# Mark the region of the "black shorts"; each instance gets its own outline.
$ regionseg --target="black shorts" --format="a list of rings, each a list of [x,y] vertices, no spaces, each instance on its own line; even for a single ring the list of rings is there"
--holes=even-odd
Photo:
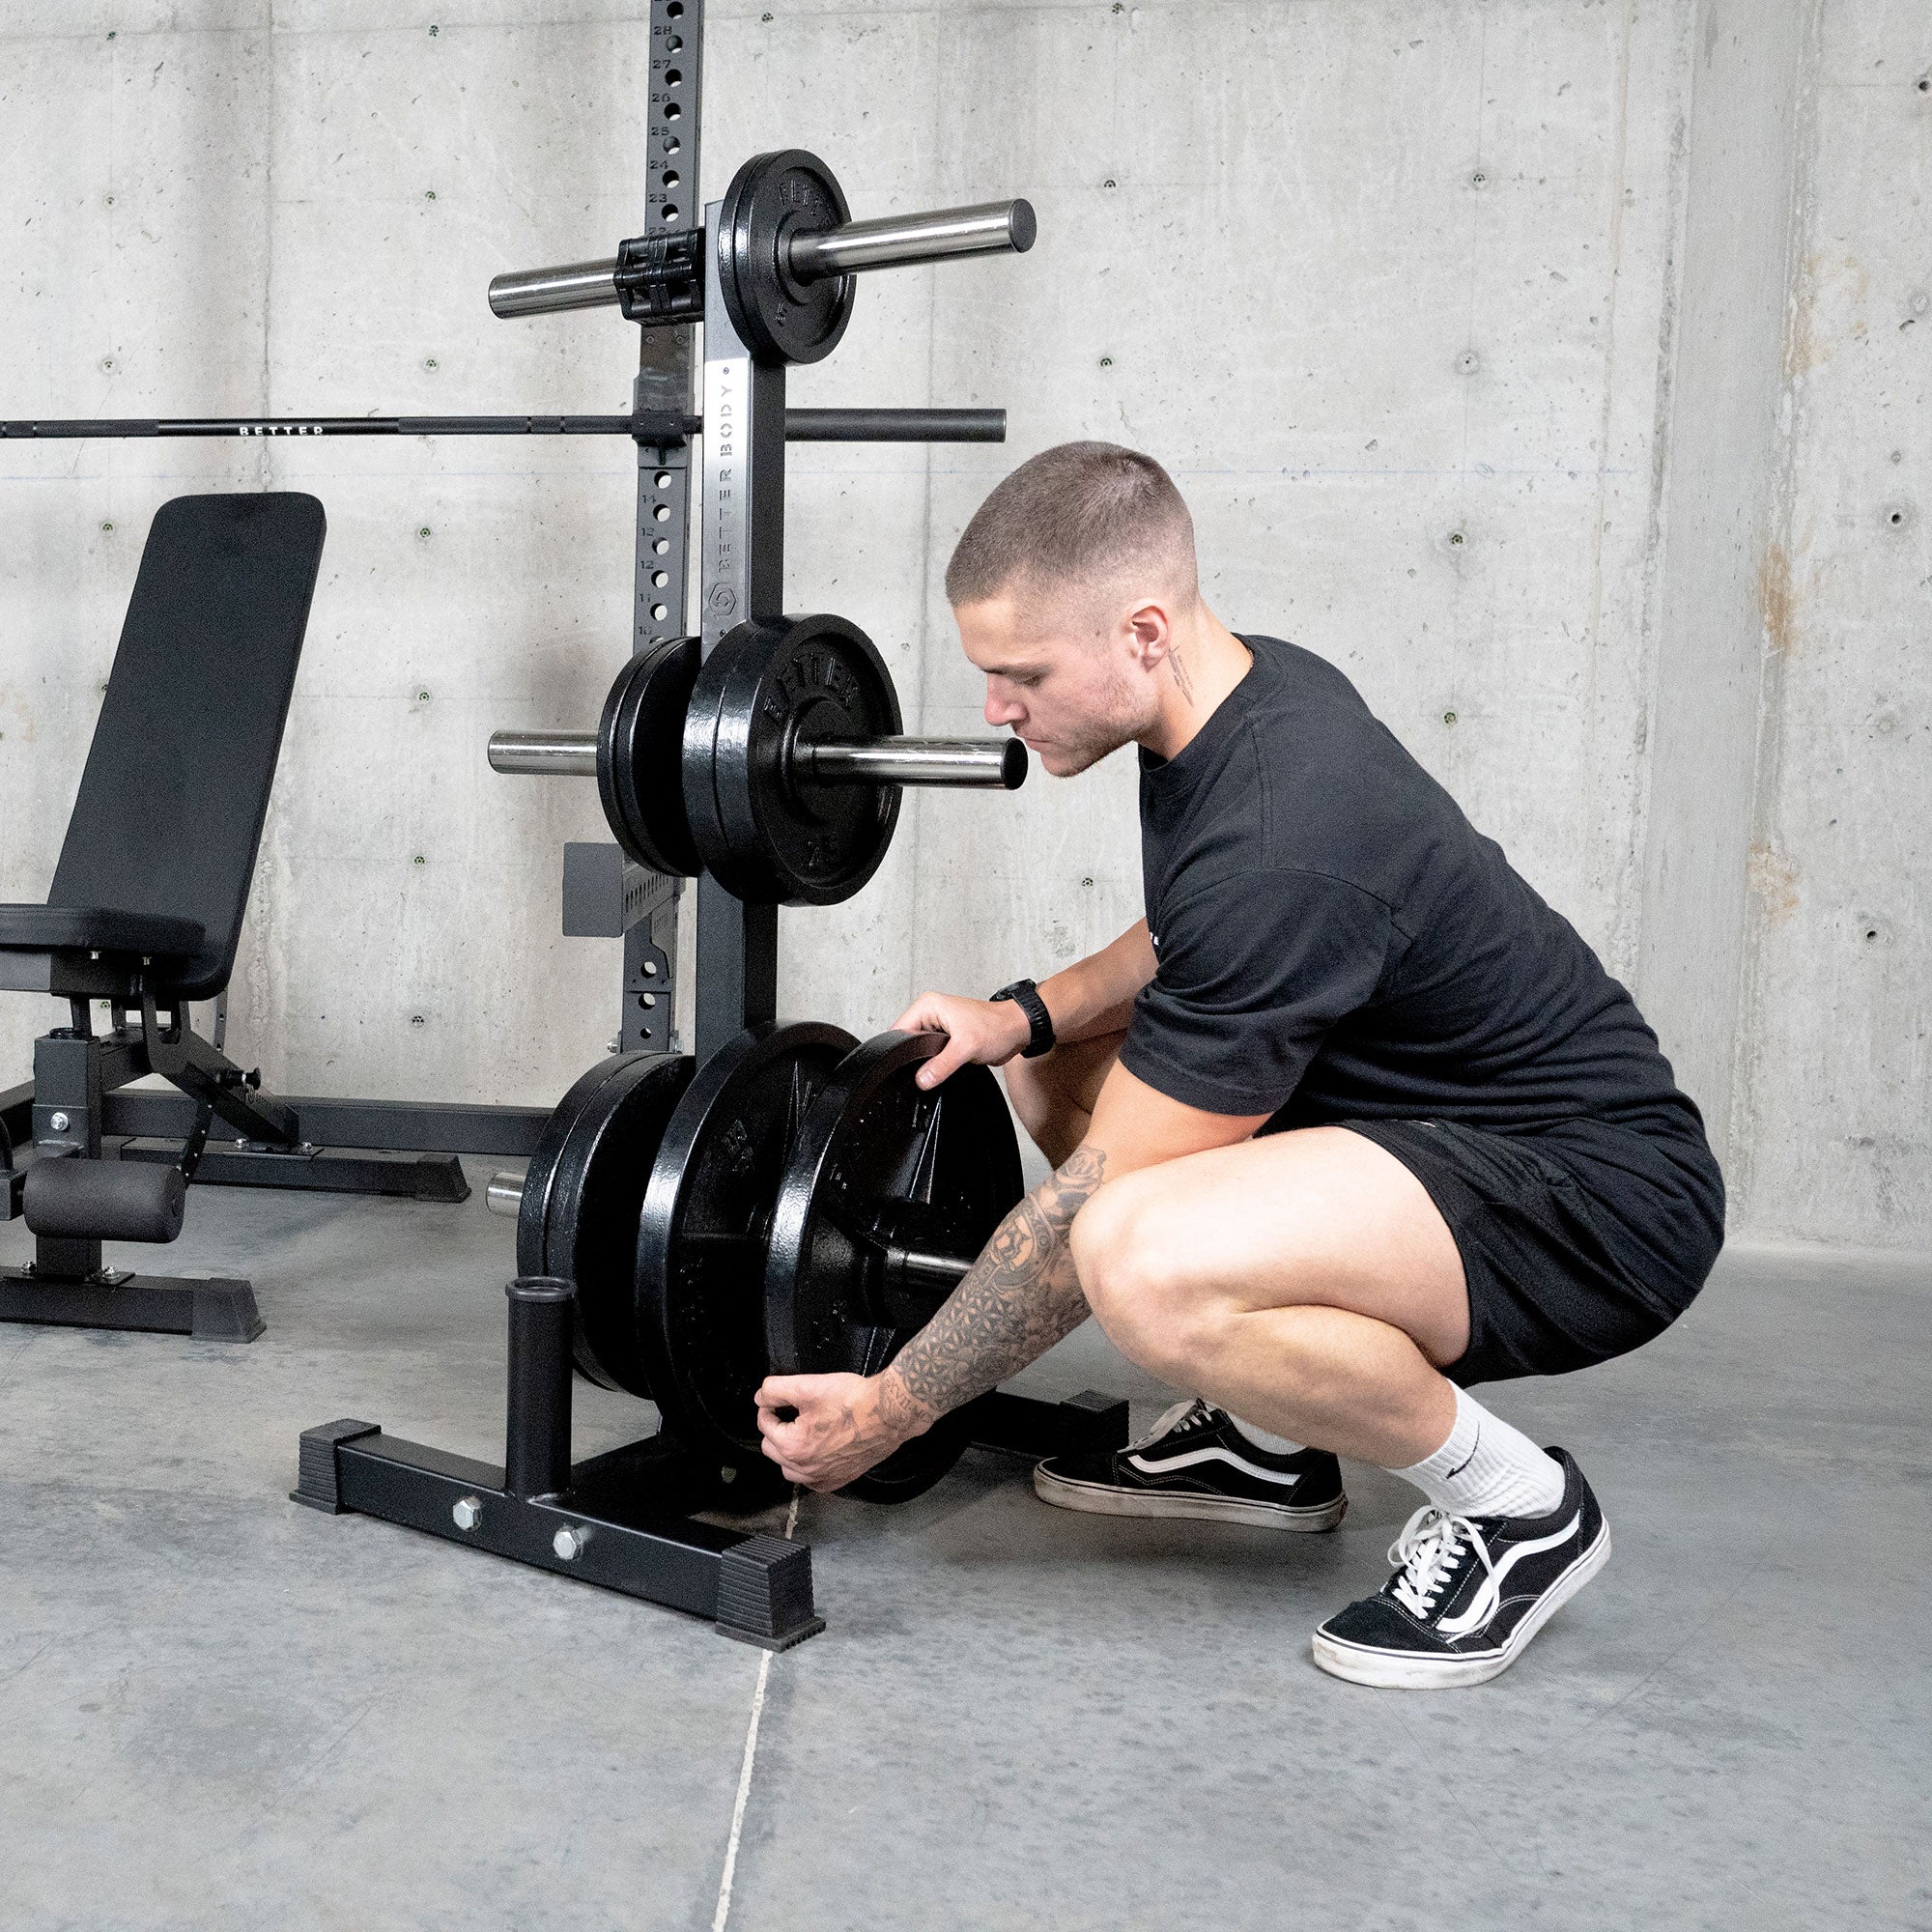
[[[1708,1181],[1690,1159],[1685,1188],[1634,1182],[1627,1168],[1571,1141],[1494,1133],[1448,1122],[1349,1120],[1337,1122],[1385,1148],[1420,1179],[1456,1238],[1464,1267],[1470,1313],[1469,1348],[1445,1373],[1461,1386],[1519,1377],[1559,1375],[1626,1353],[1655,1337],[1681,1314],[1708,1275],[1721,1244],[1721,1180],[1700,1146]]]

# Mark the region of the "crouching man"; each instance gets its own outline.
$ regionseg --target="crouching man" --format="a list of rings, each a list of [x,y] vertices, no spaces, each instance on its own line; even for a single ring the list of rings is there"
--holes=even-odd
[[[1128,1451],[1042,1463],[1037,1493],[1066,1509],[1331,1529],[1346,1510],[1338,1455],[1393,1470],[1425,1497],[1392,1550],[1393,1577],[1315,1632],[1316,1663],[1361,1683],[1421,1689],[1494,1677],[1609,1556],[1610,1534],[1585,1477],[1568,1453],[1540,1447],[1467,1393],[1501,1378],[1559,1375],[1634,1350],[1665,1328],[1698,1292],[1721,1246],[1722,1184],[1700,1122],[1628,993],[1374,716],[1341,671],[1292,643],[1228,630],[1199,596],[1191,518],[1170,478],[1151,459],[1109,444],[1075,442],[1034,457],[996,489],[966,528],[946,578],[965,651],[986,679],[988,723],[1011,727],[1057,777],[1137,743],[1147,918],[1088,960],[982,999],[930,992],[895,1023],[951,1037],[920,1077],[930,1086],[966,1062],[1005,1066],[1013,1107],[1055,1171],[1014,1209],[940,1313],[880,1375],[773,1378],[758,1396],[766,1451],[793,1481],[832,1490],[1041,1354],[1092,1313],[1127,1357],[1191,1396]]]

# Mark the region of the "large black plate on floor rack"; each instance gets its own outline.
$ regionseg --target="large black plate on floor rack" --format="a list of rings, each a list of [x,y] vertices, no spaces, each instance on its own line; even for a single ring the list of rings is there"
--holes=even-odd
[[[931,1093],[916,1086],[917,1068],[944,1047],[944,1036],[887,1033],[866,1042],[839,1063],[807,1113],[772,1214],[765,1271],[766,1342],[774,1373],[877,1373],[931,1319],[1023,1193],[1021,1163],[1010,1117],[995,1076],[981,1065],[964,1066]],[[966,1444],[967,1429],[949,1417],[849,1486],[845,1492],[881,1503],[907,1500],[951,1469]]]
[[[635,1261],[640,1208],[665,1128],[692,1075],[692,1061],[673,1055],[642,1053],[611,1057],[591,1068],[573,1085],[554,1113],[526,1172],[518,1218],[518,1268],[521,1275],[555,1276],[574,1281],[579,1288],[572,1357],[579,1372],[601,1385],[648,1397],[636,1333]]]
[[[767,1371],[764,1309],[765,1245],[772,1208],[807,1113],[824,1082],[856,1042],[848,1032],[823,1023],[767,1024],[742,1032],[712,1056],[687,1089],[665,1130],[644,1198],[636,1241],[638,1327],[646,1378],[668,1434],[694,1451],[733,1466],[762,1455],[753,1397]]]

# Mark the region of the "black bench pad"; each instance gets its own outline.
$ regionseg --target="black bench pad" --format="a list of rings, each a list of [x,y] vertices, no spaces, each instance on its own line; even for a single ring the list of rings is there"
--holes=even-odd
[[[113,909],[26,905],[0,905],[0,949],[40,952],[82,951],[140,955],[159,959],[190,959],[204,944],[205,932],[201,923],[184,918]]]

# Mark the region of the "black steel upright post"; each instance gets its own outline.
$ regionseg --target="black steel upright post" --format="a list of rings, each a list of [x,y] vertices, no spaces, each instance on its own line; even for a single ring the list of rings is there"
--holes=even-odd
[[[703,0],[652,0],[645,157],[645,234],[688,232],[697,200]],[[689,443],[682,440],[661,444],[639,443],[633,654],[688,634],[687,572],[690,524]],[[678,917],[683,882],[678,880],[664,904],[626,930],[618,1047],[623,1052],[674,1048]],[[695,357],[691,328],[640,329],[640,364],[633,397],[636,412],[689,415],[694,404]]]
[[[706,657],[727,632],[747,619],[782,613],[783,555],[785,373],[782,363],[759,363],[740,338],[722,296],[719,250],[727,243],[718,204],[706,209],[707,251],[704,338],[702,531],[700,541],[700,630]],[[743,1028],[777,1016],[777,907],[742,903],[706,873],[697,882],[696,1050],[700,1065]]]

